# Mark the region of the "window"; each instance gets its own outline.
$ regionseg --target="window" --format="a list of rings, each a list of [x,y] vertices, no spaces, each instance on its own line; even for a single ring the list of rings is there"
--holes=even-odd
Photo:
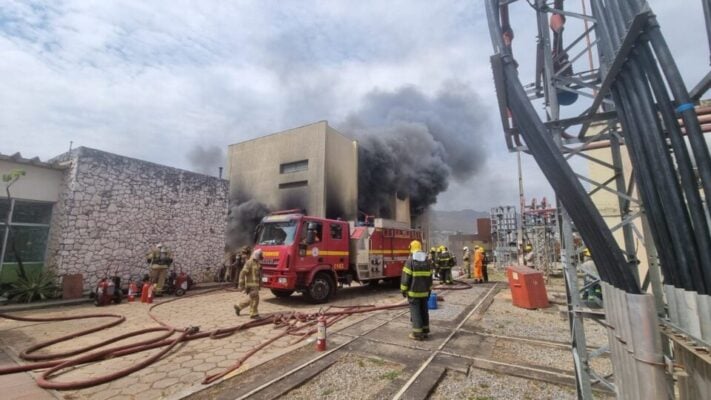
[[[284,163],[280,165],[280,173],[283,174],[309,170],[308,169],[308,159],[302,160],[288,163]]]
[[[4,283],[16,281],[18,256],[26,268],[27,272],[40,270],[43,265],[48,238],[53,204],[45,202],[14,200],[10,202],[6,199],[0,199],[0,272],[0,281]],[[4,223],[10,211],[10,222],[9,227]]]
[[[317,244],[321,242],[323,237],[322,234],[322,224],[318,222],[306,221],[302,229],[301,234],[301,243],[306,243],[306,240],[309,229],[309,227],[313,228],[314,234],[314,241],[313,245]]]
[[[335,239],[338,240],[342,239],[342,225],[338,224],[331,224],[330,227],[330,231],[331,239]]]
[[[306,180],[302,180],[304,181],[300,181],[288,182],[279,184],[279,189],[287,189],[292,188],[303,187],[308,186],[308,181]]]
[[[281,222],[265,223],[258,228],[259,230],[257,243],[261,245],[280,245],[284,244],[289,245],[293,243],[297,225],[296,226],[296,221],[291,220],[286,222]]]

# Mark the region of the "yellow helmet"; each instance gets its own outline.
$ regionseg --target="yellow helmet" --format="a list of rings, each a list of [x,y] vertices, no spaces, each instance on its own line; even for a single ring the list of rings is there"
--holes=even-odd
[[[437,251],[436,247],[431,247],[430,252],[435,252]]]
[[[410,252],[413,253],[417,252],[422,251],[422,246],[421,242],[417,240],[414,240],[410,242],[409,247]]]
[[[526,244],[525,249],[525,251],[532,251],[533,248],[531,244]]]
[[[586,247],[583,252],[583,255],[587,257],[591,257],[591,253],[589,248]]]

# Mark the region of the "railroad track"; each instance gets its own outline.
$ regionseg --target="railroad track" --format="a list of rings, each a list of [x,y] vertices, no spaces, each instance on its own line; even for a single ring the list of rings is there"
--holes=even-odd
[[[384,319],[382,313],[375,313],[345,326],[331,335],[340,339],[335,347],[315,357],[308,348],[303,348],[304,354],[311,355],[307,361],[295,361],[292,365],[275,358],[275,364],[260,367],[241,377],[239,386],[233,384],[219,395],[207,392],[201,398],[271,399],[284,398],[289,392],[318,377],[326,370],[338,362],[344,354],[351,353],[372,357],[381,357],[377,346],[391,346],[410,354],[411,358],[406,362],[390,359],[387,355],[384,360],[406,365],[402,378],[393,381],[385,390],[378,393],[378,398],[407,399],[426,398],[437,386],[447,370],[468,373],[470,368],[573,387],[575,383],[574,373],[543,366],[524,364],[514,364],[488,356],[464,353],[451,349],[455,338],[473,334],[492,339],[520,341],[528,344],[568,350],[569,344],[533,338],[521,338],[477,332],[467,328],[473,316],[483,314],[503,285],[495,284],[488,288],[480,286],[484,291],[473,306],[466,307],[464,314],[453,321],[454,325],[441,342],[414,342],[398,340],[376,332],[387,325],[408,314],[408,310],[393,312]],[[364,323],[369,328],[356,332],[347,329]],[[279,374],[264,383],[263,376],[269,372]],[[373,319],[382,318],[374,324]],[[303,360],[302,354],[296,360]],[[247,385],[258,385],[251,388]]]
[[[499,284],[497,283],[493,285],[481,299],[458,324],[447,337],[437,348],[421,365],[405,384],[400,389],[392,398],[394,400],[398,400],[412,387],[415,382],[438,355],[442,354],[443,350],[455,335],[459,332],[462,327],[469,319],[475,313],[481,309],[484,304],[488,305],[493,298],[498,292]]]

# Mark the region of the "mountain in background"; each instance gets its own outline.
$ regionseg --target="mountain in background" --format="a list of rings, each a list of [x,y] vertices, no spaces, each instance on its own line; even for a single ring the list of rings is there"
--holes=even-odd
[[[446,211],[432,210],[432,229],[438,231],[457,231],[466,234],[471,234],[475,233],[476,220],[479,218],[487,218],[490,216],[488,212],[477,211],[469,209],[454,211]]]

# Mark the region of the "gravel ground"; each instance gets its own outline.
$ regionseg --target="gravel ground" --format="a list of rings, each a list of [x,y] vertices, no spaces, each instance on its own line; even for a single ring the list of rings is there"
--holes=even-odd
[[[498,340],[496,344],[492,355],[494,359],[514,364],[523,363],[527,364],[553,368],[566,371],[574,371],[573,359],[571,351],[551,347],[508,340]]]
[[[497,296],[479,323],[480,327],[486,332],[509,336],[514,336],[570,343],[570,337],[568,321],[555,305],[545,309],[529,310],[512,306],[510,291],[504,289]],[[591,321],[585,324],[587,342],[589,346],[601,346],[608,343],[606,330],[601,326]]]
[[[576,398],[575,389],[567,387],[484,371],[472,368],[467,375],[448,371],[429,399],[438,400],[462,399],[473,400],[506,399],[544,400],[543,399],[559,400]]]
[[[299,387],[287,393],[283,398],[288,399],[365,399],[371,399],[388,384],[399,376],[403,368],[401,365],[373,358],[364,357],[348,354],[324,371]]]

